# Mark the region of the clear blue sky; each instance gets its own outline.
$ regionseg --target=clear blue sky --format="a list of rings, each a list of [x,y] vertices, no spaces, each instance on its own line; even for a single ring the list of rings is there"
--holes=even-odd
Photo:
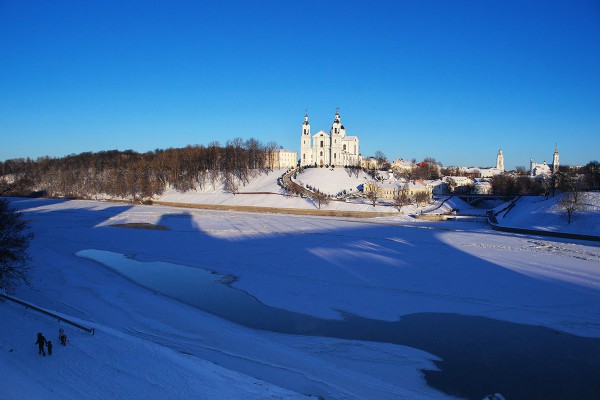
[[[600,158],[600,4],[597,0],[543,1],[284,1],[53,1],[0,0],[0,160],[22,157],[59,156],[86,151],[134,149],[140,151],[254,137],[264,142],[273,141],[298,153],[302,119],[307,108],[313,131],[329,130],[337,106],[348,134],[360,136],[362,155],[371,155],[381,149],[389,159],[434,157],[446,165],[493,165],[498,148],[503,148],[507,168],[550,159],[557,141],[563,164],[580,165]]]

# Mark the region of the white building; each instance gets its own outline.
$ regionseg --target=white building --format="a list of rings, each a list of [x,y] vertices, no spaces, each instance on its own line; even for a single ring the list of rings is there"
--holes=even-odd
[[[493,194],[493,188],[491,184],[487,179],[483,178],[477,178],[479,179],[475,179],[474,188],[474,193],[479,194]]]
[[[559,153],[556,145],[555,152],[554,150],[552,165],[548,165],[545,159],[543,164],[536,163],[530,158],[530,176],[537,176],[544,175],[549,176],[559,171]]]
[[[459,171],[470,176],[475,177],[490,178],[494,176],[499,175],[505,172],[504,162],[504,158],[501,148],[497,155],[496,163],[495,167],[488,168],[474,167],[459,167]]]
[[[480,168],[479,171],[481,178],[490,178],[494,176],[502,174],[504,171],[498,168]]]
[[[301,144],[301,152],[300,165],[303,166],[315,165],[320,166],[332,165],[345,167],[346,166],[359,166],[362,158],[359,154],[359,140],[357,136],[346,136],[345,127],[341,124],[339,112],[336,112],[330,133],[320,131],[311,137],[311,131],[307,113],[302,125]]]
[[[268,163],[271,168],[293,168],[297,166],[297,152],[281,149],[274,150]]]
[[[376,158],[372,157],[368,157],[370,158],[363,158],[361,161],[361,167],[365,169],[378,169],[379,167],[379,162]]]
[[[399,158],[393,161],[392,166],[393,171],[398,173],[409,172],[416,168],[416,165],[410,161]]]
[[[428,187],[430,187],[433,195],[446,195],[450,193],[450,191],[446,182],[442,179],[438,179],[436,180],[432,180],[426,181]]]
[[[453,176],[449,177],[445,177],[441,180],[446,183],[448,188],[450,192],[454,193],[458,193],[465,192],[466,188],[474,184],[474,180],[468,177],[464,176]]]

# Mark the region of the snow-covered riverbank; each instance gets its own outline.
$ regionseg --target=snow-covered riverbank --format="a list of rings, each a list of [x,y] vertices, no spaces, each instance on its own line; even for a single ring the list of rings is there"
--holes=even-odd
[[[442,312],[484,316],[523,324],[540,325],[583,336],[600,337],[600,270],[600,249],[597,245],[492,233],[480,224],[455,222],[439,223],[412,222],[404,217],[361,220],[195,210],[150,206],[131,206],[94,202],[12,198],[12,205],[24,211],[36,235],[31,249],[33,273],[32,287],[19,287],[17,296],[41,306],[78,318],[97,328],[95,337],[69,329],[73,345],[56,349],[56,358],[39,357],[33,344],[37,330],[53,336],[60,326],[57,322],[8,304],[1,304],[0,391],[16,398],[86,398],[301,398],[320,395],[328,399],[445,398],[449,396],[427,386],[419,369],[432,368],[437,356],[404,346],[328,338],[292,336],[252,330],[221,319],[134,284],[96,262],[76,257],[75,252],[92,248],[126,254],[140,261],[161,261],[208,269],[237,277],[233,284],[267,305],[322,318],[339,319],[342,311],[367,318],[394,321],[404,315],[420,312]],[[127,229],[110,226],[131,223],[160,224],[169,230]]]

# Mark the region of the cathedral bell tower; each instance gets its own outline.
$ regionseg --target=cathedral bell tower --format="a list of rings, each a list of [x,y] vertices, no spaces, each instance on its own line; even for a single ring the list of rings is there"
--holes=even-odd
[[[559,170],[559,154],[557,146],[557,144],[556,144],[553,156],[552,167],[553,174],[558,172]]]
[[[308,116],[309,115],[305,114],[304,121],[302,125],[301,144],[301,153],[300,158],[301,156],[300,164],[301,166],[312,165],[313,163],[312,159],[311,136],[310,129],[310,125],[308,121]]]
[[[341,124],[340,119],[340,115],[338,110],[336,110],[336,115],[335,113],[334,120],[330,133],[332,135],[337,134],[341,134],[342,125]]]
[[[501,149],[500,149],[497,156],[497,161],[496,168],[502,172],[504,172],[504,159],[503,154]]]
[[[343,164],[343,140],[345,136],[345,130],[341,122],[339,111],[337,108],[334,119],[330,133],[330,157],[329,155],[330,164],[338,166]]]

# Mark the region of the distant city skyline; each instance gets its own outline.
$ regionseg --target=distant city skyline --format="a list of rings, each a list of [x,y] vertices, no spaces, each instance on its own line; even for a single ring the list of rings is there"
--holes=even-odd
[[[550,160],[557,143],[562,165],[583,165],[600,157],[600,3],[593,1],[510,1],[463,1],[285,2],[277,1],[239,2],[145,2],[141,1],[33,2],[0,2],[0,45],[4,52],[0,68],[0,159],[58,157],[74,153],[131,149],[140,152],[251,137],[265,143],[273,141],[300,154],[300,132],[306,109],[313,132],[330,129],[337,106],[348,135],[360,136],[361,155],[370,156],[380,149],[390,160],[434,157],[445,166],[494,166],[498,149],[504,152],[506,170]]]

